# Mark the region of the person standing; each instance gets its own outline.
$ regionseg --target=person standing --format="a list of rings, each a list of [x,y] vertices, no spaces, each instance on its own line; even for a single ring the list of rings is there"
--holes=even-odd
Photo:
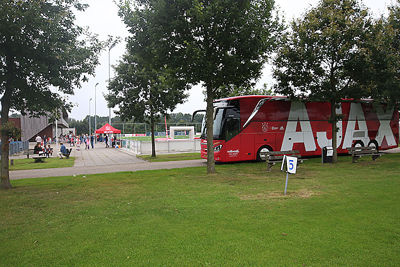
[[[42,138],[38,135],[38,137],[37,135],[35,139],[36,143],[41,143],[42,142]]]
[[[107,149],[109,147],[108,142],[108,137],[109,136],[105,135],[104,139],[106,146]]]
[[[90,149],[90,144],[89,146],[90,142],[89,137],[86,133],[84,140],[85,140],[85,145],[86,149]]]
[[[90,141],[92,149],[94,149],[94,136],[92,135],[90,135]]]
[[[76,150],[79,151],[80,151],[81,140],[82,140],[81,136],[79,136],[77,137]]]

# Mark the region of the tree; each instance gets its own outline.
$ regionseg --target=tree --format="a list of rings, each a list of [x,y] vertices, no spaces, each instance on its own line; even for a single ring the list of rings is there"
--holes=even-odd
[[[375,100],[376,99],[396,105],[400,99],[400,37],[400,1],[398,0],[396,5],[389,7],[389,13],[388,17],[382,17],[375,22],[368,36],[367,42],[367,49],[364,50],[364,55],[362,64],[367,67],[359,81]]]
[[[371,29],[372,22],[368,14],[368,10],[364,8],[355,0],[321,0],[317,6],[309,10],[302,19],[294,20],[291,24],[291,30],[287,33],[274,61],[274,76],[277,81],[276,92],[286,95],[293,99],[304,99],[330,102],[331,112],[330,120],[332,127],[332,145],[334,149],[333,161],[337,162],[337,122],[341,116],[336,113],[342,98],[358,98],[369,95],[368,91],[363,89],[359,81],[365,79],[367,73],[363,64],[365,41]]]
[[[273,14],[274,0],[242,0],[238,1],[226,0],[176,0],[172,2],[167,0],[145,0],[137,2],[135,11],[138,16],[145,18],[146,22],[146,30],[154,36],[160,37],[156,43],[156,58],[173,69],[177,69],[185,78],[187,82],[193,84],[202,83],[206,89],[207,112],[206,110],[207,144],[208,155],[207,160],[207,173],[215,173],[213,135],[213,102],[215,98],[221,96],[234,87],[249,84],[259,77],[262,68],[270,52],[274,49],[278,33],[281,25]],[[134,5],[129,6],[124,11],[130,11]]]
[[[95,37],[91,36],[80,27],[75,25],[73,9],[83,12],[87,6],[82,4],[77,0],[53,0],[31,1],[13,0],[0,2],[0,81],[1,122],[4,126],[8,121],[10,109],[26,114],[35,115],[45,114],[66,105],[61,94],[73,94],[73,87],[79,87],[81,82],[86,80],[85,74],[93,74],[95,66],[98,62],[97,55],[102,46]],[[9,145],[8,141],[9,131],[5,126],[1,130],[2,149],[1,172],[1,188],[11,188],[9,177]]]
[[[147,42],[153,38],[151,37],[141,39],[135,35],[127,39],[127,51],[115,69],[116,74],[109,84],[109,93],[106,97],[110,107],[119,106],[119,110],[115,113],[121,115],[121,119],[128,120],[133,118],[140,121],[149,120],[152,134],[152,157],[156,157],[154,128],[157,117],[164,115],[170,110],[173,110],[177,104],[182,103],[186,97],[185,92],[187,89],[187,84],[172,70],[162,66],[157,66],[157,62],[152,60],[154,56],[151,51],[152,43]],[[139,26],[135,23],[134,27]]]
[[[275,95],[275,94],[271,88],[268,88],[268,84],[264,83],[262,88],[258,88],[250,87],[240,86],[228,91],[230,93],[226,96],[229,97],[230,97],[242,95]]]

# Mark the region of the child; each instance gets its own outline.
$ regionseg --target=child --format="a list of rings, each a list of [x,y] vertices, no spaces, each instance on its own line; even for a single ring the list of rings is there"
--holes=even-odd
[[[47,158],[49,158],[52,154],[53,151],[51,147],[49,146],[51,145],[48,145],[44,147],[44,152]]]
[[[81,138],[78,137],[76,140],[77,141],[76,146],[76,150],[79,151],[80,151],[80,148]]]
[[[47,147],[48,153],[49,154],[47,155],[52,156],[53,152],[53,150],[50,145],[49,143]]]

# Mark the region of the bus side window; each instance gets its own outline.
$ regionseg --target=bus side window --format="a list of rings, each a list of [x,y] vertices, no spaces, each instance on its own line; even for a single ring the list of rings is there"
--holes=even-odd
[[[239,134],[240,130],[240,119],[236,118],[227,118],[225,122],[224,132],[225,140],[226,141],[227,141]]]

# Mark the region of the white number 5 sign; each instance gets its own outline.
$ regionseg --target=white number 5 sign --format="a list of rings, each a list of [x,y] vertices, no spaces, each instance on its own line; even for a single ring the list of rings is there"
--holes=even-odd
[[[285,186],[284,195],[286,195],[287,189],[288,180],[289,176],[289,172],[290,174],[294,174],[296,173],[297,165],[297,157],[292,157],[284,155],[282,162],[281,169],[281,171],[285,171],[285,162],[286,164],[286,177]]]
[[[287,168],[287,172],[291,174],[295,174],[296,173],[297,165],[297,157],[293,157],[287,156],[286,159]]]

